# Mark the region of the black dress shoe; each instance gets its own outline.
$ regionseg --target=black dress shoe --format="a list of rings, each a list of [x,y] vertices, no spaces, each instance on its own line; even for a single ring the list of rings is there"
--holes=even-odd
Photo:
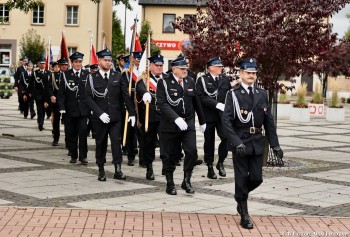
[[[36,115],[36,113],[32,113],[34,114],[31,114],[31,119],[33,119]]]
[[[70,163],[77,163],[77,158],[71,158]]]
[[[195,165],[201,165],[203,162],[203,160],[201,160],[197,159],[195,163]]]
[[[127,165],[130,166],[134,166],[134,161],[132,160],[128,160],[128,161]]]
[[[27,119],[28,115],[26,115],[25,114],[24,119]]]
[[[126,176],[122,173],[121,168],[121,164],[115,164],[115,168],[114,179],[123,180],[127,179],[126,178]]]
[[[222,177],[226,177],[226,172],[224,168],[223,162],[218,162],[216,166],[216,167],[218,170],[219,171],[219,175]]]
[[[39,124],[38,126],[40,132],[41,131],[45,128],[43,128],[43,124]]]
[[[72,152],[68,151],[67,156],[72,156]]]
[[[146,175],[146,179],[149,180],[153,180],[155,179],[153,169],[153,165],[151,164],[149,164],[145,167],[147,167]]]
[[[106,181],[106,174],[105,176],[104,166],[102,165],[100,165],[99,168],[98,181]]]
[[[87,158],[82,158],[84,159],[79,159],[80,163],[83,165],[87,165],[88,163]]]
[[[58,146],[58,142],[59,141],[55,140],[52,142],[52,146]]]

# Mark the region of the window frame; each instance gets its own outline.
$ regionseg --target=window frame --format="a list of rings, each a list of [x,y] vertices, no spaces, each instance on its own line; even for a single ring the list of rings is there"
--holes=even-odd
[[[169,30],[164,30],[169,26],[170,26],[169,22],[175,22],[176,16],[176,14],[164,13],[163,14],[162,31],[164,33],[175,33],[175,29],[173,26],[171,31]],[[165,23],[167,20],[168,25],[165,25]],[[170,19],[165,19],[168,18]]]
[[[35,10],[33,8],[32,13],[32,24],[35,25],[44,25],[45,23],[45,6],[39,6],[39,4]],[[34,12],[37,12],[38,15],[36,17],[38,21],[39,21],[40,17],[41,19],[40,14],[40,8],[42,8],[43,15],[42,19],[43,21],[42,23],[40,22],[34,22]]]
[[[67,48],[68,54],[69,56],[78,51],[78,47],[76,46],[68,46]]]
[[[66,5],[65,20],[65,25],[68,26],[79,26],[79,5]],[[76,10],[77,16],[76,21],[78,22],[74,23],[73,24],[74,18],[74,8],[77,8],[77,12]],[[70,18],[68,18],[69,10],[70,7],[72,10],[72,12],[70,14]],[[72,23],[68,23],[68,19],[70,19]]]
[[[5,3],[0,3],[0,25],[9,24],[10,22],[10,10],[7,8]],[[3,20],[7,17],[7,22]],[[7,16],[6,16],[5,17],[5,12],[7,12]]]

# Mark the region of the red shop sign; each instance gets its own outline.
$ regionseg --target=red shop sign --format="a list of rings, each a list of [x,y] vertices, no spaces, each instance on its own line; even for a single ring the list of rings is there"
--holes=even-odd
[[[165,50],[181,50],[181,41],[175,41],[159,40],[152,40],[152,43],[156,44],[160,49]]]

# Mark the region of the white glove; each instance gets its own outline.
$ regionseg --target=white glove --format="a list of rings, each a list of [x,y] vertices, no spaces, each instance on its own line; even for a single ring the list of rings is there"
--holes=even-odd
[[[222,103],[219,103],[216,105],[216,109],[218,109],[223,112],[225,107],[226,106]]]
[[[201,133],[204,133],[206,129],[206,123],[201,125],[200,124],[200,129]]]
[[[149,94],[148,92],[144,94],[142,99],[146,105],[147,102],[151,103],[152,98],[150,92]]]
[[[179,117],[175,120],[176,125],[180,128],[180,130],[184,131],[187,130],[188,126],[186,122],[183,118]]]
[[[135,126],[135,122],[136,120],[135,116],[130,116],[128,120],[129,123],[131,120],[131,126],[134,127]]]
[[[65,110],[62,110],[58,111],[62,114],[67,112]]]
[[[108,123],[110,122],[110,119],[108,114],[104,113],[99,117],[102,122],[107,124]]]

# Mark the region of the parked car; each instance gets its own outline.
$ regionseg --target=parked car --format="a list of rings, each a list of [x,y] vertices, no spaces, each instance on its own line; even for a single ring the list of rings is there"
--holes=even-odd
[[[0,96],[1,98],[5,98],[7,99],[11,97],[12,95],[13,88],[14,84],[14,74],[11,70],[10,68],[2,67],[0,67]]]

